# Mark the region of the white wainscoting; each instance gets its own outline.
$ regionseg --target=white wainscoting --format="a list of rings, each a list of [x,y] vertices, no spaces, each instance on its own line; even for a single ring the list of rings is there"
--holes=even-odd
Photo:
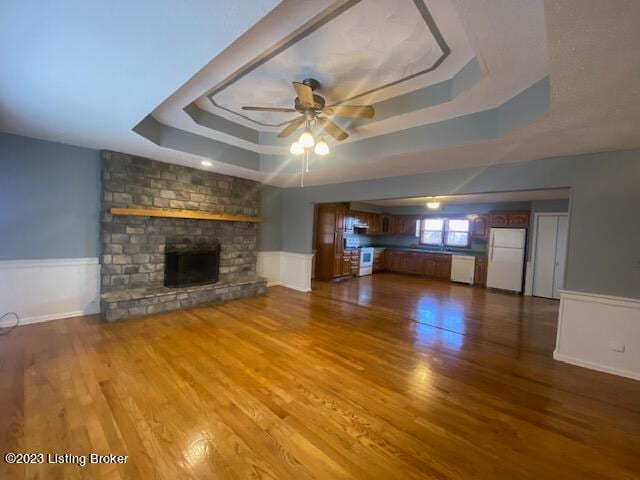
[[[263,252],[258,252],[257,265],[257,271],[258,275],[267,278],[267,287],[278,285],[304,292],[311,292],[311,284],[313,260],[314,254],[304,254],[280,251],[265,251]]]
[[[561,291],[559,319],[556,348],[554,352],[554,359],[584,367],[640,380],[640,299],[633,299],[569,291]]]
[[[0,316],[6,312],[16,312],[19,316],[21,325],[100,312],[100,269],[98,258],[80,258],[78,259],[59,259],[0,261]],[[8,326],[14,324],[14,317],[2,320],[1,326]]]

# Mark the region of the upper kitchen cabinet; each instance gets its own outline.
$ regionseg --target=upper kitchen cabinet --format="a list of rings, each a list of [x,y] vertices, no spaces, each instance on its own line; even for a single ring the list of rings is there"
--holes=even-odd
[[[420,217],[413,215],[396,215],[395,218],[395,229],[394,233],[400,235],[404,235],[417,236],[418,234],[417,222]]]
[[[529,225],[529,212],[510,212],[506,211],[504,212],[491,212],[489,216],[489,221],[490,227],[499,227],[522,228],[527,228]]]
[[[390,214],[386,214],[384,213],[379,215],[379,233],[384,234],[392,234],[394,231],[394,217]]]
[[[489,222],[491,227],[508,227],[508,212],[492,212],[489,217]]]
[[[508,218],[509,226],[517,228],[525,228],[529,227],[529,212],[508,212]]]
[[[330,207],[335,210],[335,229],[340,231],[344,230],[348,211],[347,210],[346,205],[342,204],[338,204],[334,207]]]
[[[484,239],[488,238],[489,228],[489,217],[486,215],[477,215],[472,218],[471,224],[471,234],[473,238],[480,239]]]
[[[367,234],[376,235],[382,233],[381,230],[380,219],[380,215],[376,213],[371,213],[369,217],[369,227],[367,231]]]

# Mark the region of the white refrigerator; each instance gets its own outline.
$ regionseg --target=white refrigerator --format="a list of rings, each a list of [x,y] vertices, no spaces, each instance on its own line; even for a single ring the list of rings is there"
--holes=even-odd
[[[518,292],[522,291],[524,260],[526,236],[526,229],[492,228],[490,232],[488,251],[488,260],[487,287]]]

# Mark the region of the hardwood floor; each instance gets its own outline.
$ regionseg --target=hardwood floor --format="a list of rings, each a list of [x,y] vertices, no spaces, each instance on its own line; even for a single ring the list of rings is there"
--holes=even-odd
[[[522,297],[387,273],[334,284],[316,283],[311,295],[273,286],[265,296],[233,301],[223,305],[156,315],[109,325],[94,317],[75,318],[21,327],[0,338],[0,452],[128,454],[128,463],[78,466],[54,464],[0,465],[0,478],[74,479],[79,478],[183,479],[187,478],[352,479],[640,479],[640,383],[552,361],[558,302]]]

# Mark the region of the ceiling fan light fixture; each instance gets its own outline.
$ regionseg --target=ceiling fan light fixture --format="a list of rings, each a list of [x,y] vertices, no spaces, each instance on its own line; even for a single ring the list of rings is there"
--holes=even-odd
[[[427,208],[434,210],[439,208],[440,206],[440,202],[438,201],[433,200],[426,203]]]
[[[290,149],[290,153],[294,155],[300,155],[304,153],[304,148],[299,142],[295,142],[291,145]]]
[[[314,151],[315,154],[320,156],[324,156],[330,154],[330,150],[328,145],[322,136],[315,146]]]
[[[304,131],[300,136],[298,142],[303,148],[310,148],[314,146],[315,142],[314,138],[310,130],[308,128],[304,130]]]

